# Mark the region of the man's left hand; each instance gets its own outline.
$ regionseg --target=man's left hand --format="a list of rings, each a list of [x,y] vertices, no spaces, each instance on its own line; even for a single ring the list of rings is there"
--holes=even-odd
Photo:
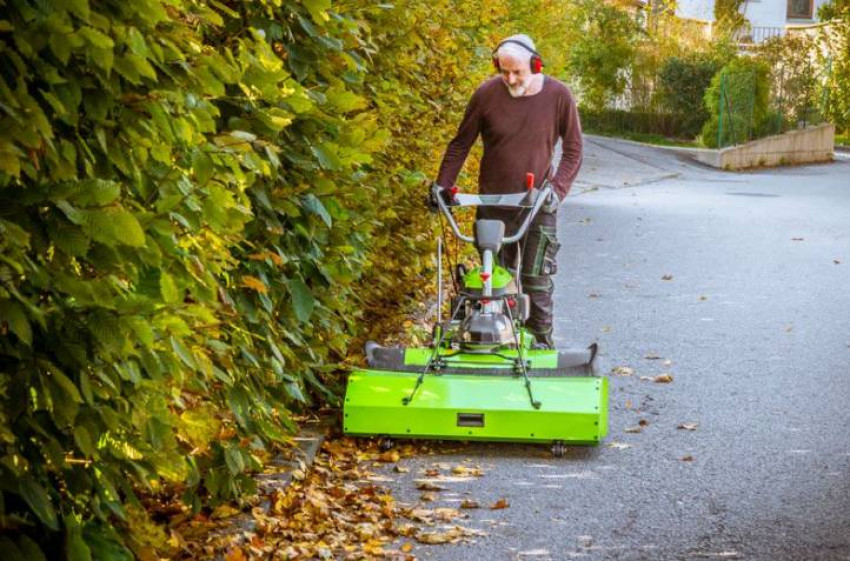
[[[556,213],[559,207],[561,200],[557,194],[553,189],[547,197],[544,203],[542,208],[543,212],[547,213],[552,214]]]

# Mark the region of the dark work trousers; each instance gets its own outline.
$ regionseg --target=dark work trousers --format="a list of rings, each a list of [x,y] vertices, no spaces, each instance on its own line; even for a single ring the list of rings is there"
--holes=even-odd
[[[539,343],[545,343],[553,347],[552,335],[553,327],[553,300],[554,284],[552,277],[557,271],[557,263],[556,256],[560,246],[557,240],[557,213],[545,213],[541,210],[535,218],[524,237],[518,243],[505,246],[501,250],[499,258],[501,265],[516,273],[518,250],[522,258],[520,279],[523,293],[528,294],[530,301],[530,315],[525,325]],[[500,220],[506,223],[506,237],[513,235],[527,215],[527,211],[519,212],[514,209],[495,207],[479,207],[476,218]]]

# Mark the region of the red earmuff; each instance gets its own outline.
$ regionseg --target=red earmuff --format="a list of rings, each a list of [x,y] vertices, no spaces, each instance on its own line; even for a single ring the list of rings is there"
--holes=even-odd
[[[533,55],[531,59],[531,68],[532,74],[538,74],[542,71],[543,65],[542,59],[537,55]]]

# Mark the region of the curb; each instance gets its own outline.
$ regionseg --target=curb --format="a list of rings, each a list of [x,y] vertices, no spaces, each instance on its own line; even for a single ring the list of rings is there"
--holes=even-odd
[[[328,417],[308,421],[301,425],[298,433],[292,440],[297,444],[293,451],[295,458],[289,459],[279,456],[269,462],[267,466],[280,470],[275,473],[255,475],[261,500],[258,504],[251,509],[260,508],[267,516],[271,509],[271,502],[268,497],[272,495],[275,491],[284,489],[290,485],[294,478],[296,471],[301,471],[303,475],[310,469],[328,433],[334,423],[333,419]],[[243,512],[230,519],[229,523],[226,528],[219,529],[214,534],[228,534],[234,537],[233,545],[240,545],[244,538],[245,533],[252,533],[256,531],[256,522],[251,512]],[[224,554],[215,555],[215,561],[225,561]]]
[[[297,446],[294,450],[295,459],[285,459],[280,456],[270,461],[267,466],[281,470],[277,473],[265,474],[259,474],[255,476],[261,493],[268,494],[276,490],[284,488],[292,482],[294,472],[298,470],[305,472],[310,468],[325,438],[325,435],[333,423],[327,419],[320,419],[313,421],[309,421],[300,427],[299,433],[293,439]],[[269,501],[265,499],[260,505],[267,514],[270,507]]]

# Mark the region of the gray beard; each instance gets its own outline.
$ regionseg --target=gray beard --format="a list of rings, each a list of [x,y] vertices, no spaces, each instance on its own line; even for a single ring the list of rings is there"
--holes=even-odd
[[[518,86],[514,88],[510,87],[509,85],[505,84],[508,90],[510,95],[515,98],[524,96],[528,90],[528,87],[524,85]]]

